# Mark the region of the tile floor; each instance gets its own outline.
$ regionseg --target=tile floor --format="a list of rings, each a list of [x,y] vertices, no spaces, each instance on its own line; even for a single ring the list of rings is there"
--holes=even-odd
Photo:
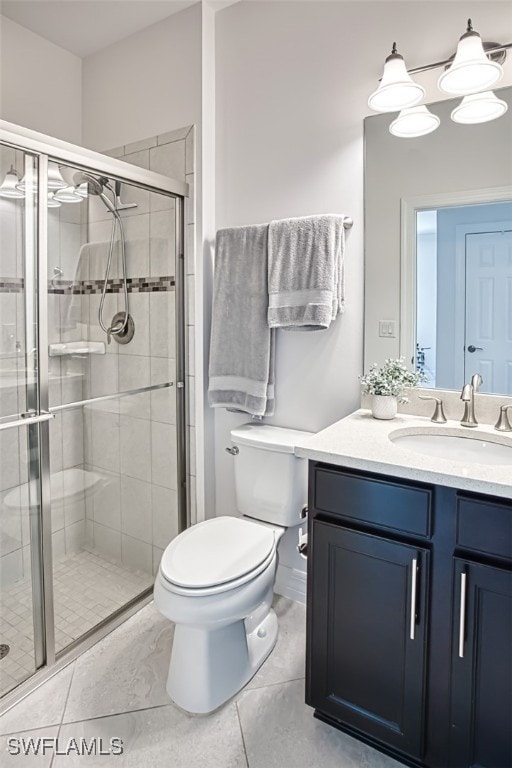
[[[398,768],[401,764],[313,718],[312,710],[304,704],[304,668],[305,608],[277,595],[274,604],[279,617],[280,633],[276,648],[259,672],[240,694],[211,716],[195,717],[183,713],[169,702],[164,688],[174,628],[149,604],[69,666],[0,718],[0,753],[3,768],[38,765],[47,768],[72,768],[83,764],[97,768],[214,768]],[[59,756],[49,751],[36,757],[12,756],[7,753],[8,738],[58,737],[61,751],[74,739],[102,739],[105,746],[114,736],[123,740],[123,755]]]
[[[131,570],[122,565],[110,562],[95,553],[84,550],[64,557],[56,563],[54,570],[54,598],[56,650],[61,650],[153,584],[153,577],[146,573]],[[3,589],[1,593],[0,642],[10,645],[10,653],[0,661],[0,692],[5,693],[32,674],[34,667],[32,585],[30,577]]]

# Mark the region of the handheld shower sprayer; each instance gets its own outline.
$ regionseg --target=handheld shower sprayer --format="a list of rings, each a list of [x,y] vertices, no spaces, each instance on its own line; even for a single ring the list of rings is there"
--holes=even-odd
[[[86,183],[89,194],[98,196],[113,217],[111,234],[103,288],[98,313],[99,325],[107,335],[107,341],[109,345],[113,336],[118,340],[129,341],[133,335],[134,324],[129,314],[129,300],[128,295],[124,229],[122,220],[118,211],[119,192],[120,188],[120,182],[116,182],[116,192],[110,185],[107,177],[96,177],[86,172],[79,172],[74,175],[74,181],[77,186]],[[110,326],[104,323],[103,314],[105,300],[116,238],[116,226],[119,227],[119,238],[123,279],[123,287],[125,310],[115,315]],[[111,201],[104,191],[107,188],[113,195],[114,201]],[[121,203],[122,208],[133,207],[137,204],[129,204],[124,207]],[[126,338],[128,333],[132,333],[130,338]]]

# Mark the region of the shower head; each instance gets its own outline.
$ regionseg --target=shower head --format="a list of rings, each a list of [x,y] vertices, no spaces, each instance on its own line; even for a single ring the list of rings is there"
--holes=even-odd
[[[86,172],[78,172],[74,174],[73,179],[77,187],[85,183],[87,184],[89,194],[95,195],[100,197],[110,212],[117,216],[118,216],[115,206],[104,193],[104,188],[111,189],[108,178],[100,176],[101,177],[96,177]]]
[[[97,195],[101,195],[105,187],[108,187],[108,179],[104,177],[96,177],[86,172],[76,172],[73,178],[76,186],[86,183],[88,187],[89,194]]]

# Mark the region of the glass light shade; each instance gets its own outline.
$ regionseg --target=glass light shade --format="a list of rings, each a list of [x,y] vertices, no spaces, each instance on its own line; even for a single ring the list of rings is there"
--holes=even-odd
[[[76,186],[74,190],[76,195],[78,195],[83,198],[87,198],[88,196],[88,186],[87,182],[84,182],[78,186]]]
[[[48,189],[53,191],[66,188],[69,184],[64,179],[61,174],[57,164],[50,162],[48,165]],[[24,176],[18,186],[19,189],[25,191],[26,187],[26,181]],[[37,189],[37,175],[34,180],[34,188]]]
[[[75,192],[75,188],[71,186],[67,186],[66,188],[57,190],[54,194],[54,199],[62,203],[80,203],[84,198],[80,195]]]
[[[505,101],[500,99],[491,91],[480,93],[465,96],[461,102],[451,113],[451,119],[457,123],[466,124],[475,124],[488,122],[503,116],[507,111],[508,105]]]
[[[426,135],[437,129],[440,124],[440,120],[438,116],[430,112],[425,105],[420,105],[402,110],[398,116],[391,124],[389,129],[392,134],[401,138],[412,138]]]
[[[62,203],[55,199],[54,194],[49,192],[48,197],[48,202],[47,204],[48,208],[54,208],[61,207]]]
[[[425,96],[425,89],[413,81],[407,71],[403,57],[399,54],[393,52],[386,60],[381,82],[377,90],[372,93],[368,100],[368,105],[373,111],[382,112],[397,111],[417,104]]]
[[[7,173],[0,187],[0,196],[6,198],[24,198],[24,192],[18,188],[19,177],[12,164],[10,169]]]
[[[454,60],[450,67],[439,77],[438,84],[439,88],[449,94],[462,96],[488,89],[499,81],[503,75],[503,70],[500,64],[489,59],[485,53],[480,35],[472,31],[467,33],[460,38]]]
[[[62,176],[57,164],[50,162],[48,165],[48,190],[54,190],[63,189],[68,186],[68,182],[66,182]]]

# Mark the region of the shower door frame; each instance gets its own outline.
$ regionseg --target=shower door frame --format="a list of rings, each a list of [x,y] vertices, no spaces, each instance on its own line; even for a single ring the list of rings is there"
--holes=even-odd
[[[34,622],[34,641],[37,669],[30,677],[0,699],[0,712],[4,712],[95,643],[151,599],[152,587],[148,588],[57,654],[55,653],[51,514],[49,421],[56,413],[88,403],[84,401],[49,407],[48,301],[47,287],[48,235],[47,183],[48,161],[97,174],[175,199],[175,315],[176,359],[175,370],[176,422],[178,529],[181,533],[190,523],[187,487],[186,370],[185,336],[185,206],[189,191],[188,184],[82,147],[0,120],[0,144],[36,157],[38,172],[36,257],[37,323],[37,401],[29,404],[35,411],[26,427],[39,431],[38,452],[39,520],[38,535],[35,541],[36,528],[32,526],[31,545],[38,558],[37,593],[33,595],[34,603],[42,602],[42,622]],[[93,398],[93,401],[152,391],[172,384],[168,382],[110,396]],[[36,473],[31,465],[29,477]]]

